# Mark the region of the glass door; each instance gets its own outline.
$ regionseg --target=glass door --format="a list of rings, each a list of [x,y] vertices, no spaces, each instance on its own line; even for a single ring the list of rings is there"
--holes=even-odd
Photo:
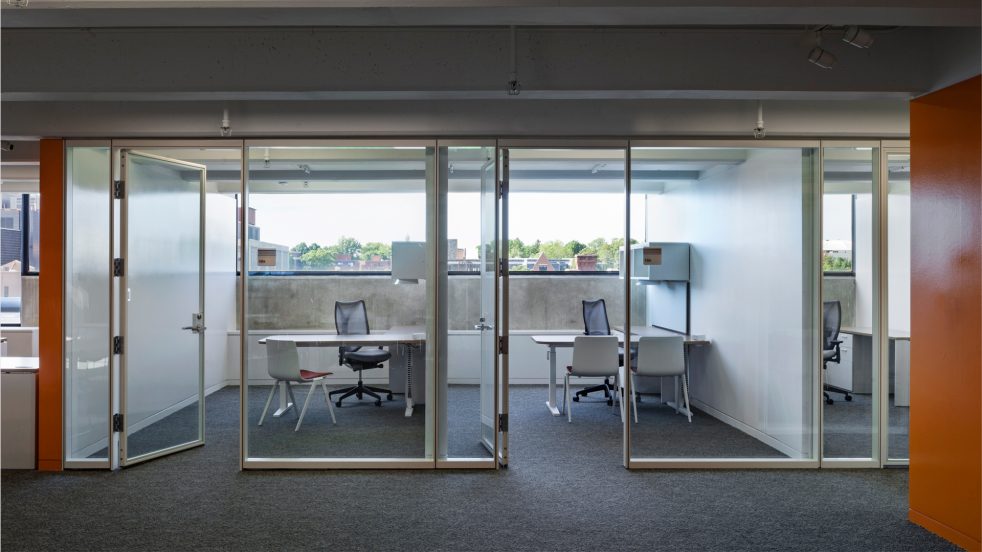
[[[204,246],[204,197],[206,170],[204,166],[123,148],[120,154],[120,179],[113,194],[120,200],[120,257],[114,260],[114,274],[119,277],[119,332],[114,339],[114,353],[120,357],[119,409],[113,420],[114,429],[120,432],[120,465],[126,466],[204,444]]]
[[[496,165],[493,157],[485,161],[480,170],[480,210],[481,214],[480,259],[480,317],[473,329],[480,331],[480,398],[482,433],[481,440],[483,445],[494,455],[497,449],[498,418],[496,412],[498,357],[497,343],[498,339],[497,292],[499,256],[498,251],[498,185],[495,172]]]

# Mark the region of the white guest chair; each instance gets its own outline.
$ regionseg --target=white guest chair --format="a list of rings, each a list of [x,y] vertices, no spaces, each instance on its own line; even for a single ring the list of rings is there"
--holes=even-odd
[[[601,335],[599,336],[576,336],[574,340],[573,359],[573,364],[567,367],[567,372],[564,379],[564,406],[570,423],[572,420],[571,410],[572,404],[570,392],[570,377],[617,377],[619,370],[618,337],[610,335]],[[621,406],[621,416],[624,417],[623,406]],[[615,389],[619,387],[616,383]]]
[[[676,414],[680,412],[680,402],[678,398],[678,380],[681,376],[683,394],[689,423],[691,423],[691,408],[688,395],[687,382],[685,377],[684,346],[684,338],[680,336],[665,336],[661,337],[640,337],[636,359],[636,367],[632,367],[632,388],[637,390],[637,377],[674,377],[675,405]],[[638,423],[637,408],[637,392],[632,392],[631,400],[634,410],[634,421]]]
[[[318,382],[323,389],[325,398],[333,422],[336,426],[336,418],[326,385],[325,378],[333,373],[304,370],[300,368],[299,357],[295,342],[269,339],[266,344],[268,356],[268,373],[276,382],[272,387],[266,402],[258,425],[262,425],[266,414],[276,390],[280,384],[285,385],[294,409],[297,404],[292,391],[291,382],[300,383],[310,383],[310,388],[295,428],[297,432],[301,425]]]

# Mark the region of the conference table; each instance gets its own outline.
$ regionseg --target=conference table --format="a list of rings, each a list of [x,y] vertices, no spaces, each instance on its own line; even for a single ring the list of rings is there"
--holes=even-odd
[[[294,334],[272,335],[259,340],[259,344],[264,345],[269,341],[283,341],[295,343],[298,348],[313,347],[329,347],[380,346],[400,349],[393,352],[393,357],[390,361],[390,371],[395,367],[405,370],[405,417],[411,417],[415,402],[414,391],[417,384],[414,371],[415,365],[414,356],[423,349],[426,339],[425,328],[412,326],[394,327],[382,333],[362,334]],[[281,385],[279,396],[279,408],[272,414],[278,418],[294,406],[288,399],[286,387]],[[425,378],[425,369],[421,375]]]
[[[575,338],[584,334],[546,334],[532,335],[531,339],[536,343],[548,347],[549,368],[548,395],[546,406],[553,416],[560,416],[561,413],[557,405],[557,361],[556,348],[573,348]],[[629,339],[632,344],[638,343],[642,337],[682,336],[684,340],[685,353],[684,357],[686,382],[688,382],[689,372],[689,348],[708,345],[712,342],[705,335],[688,335],[655,327],[643,326],[632,326]],[[624,338],[623,327],[615,327],[612,335],[617,336],[621,346],[624,346]],[[688,404],[679,411],[689,414]],[[669,406],[675,406],[672,402],[668,402]]]

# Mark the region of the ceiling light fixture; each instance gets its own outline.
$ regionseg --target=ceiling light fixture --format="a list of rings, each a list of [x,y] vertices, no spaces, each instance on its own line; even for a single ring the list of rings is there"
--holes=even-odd
[[[607,163],[596,163],[591,169],[591,174],[596,174],[602,169],[607,166]]]
[[[753,135],[755,139],[763,139],[766,134],[764,123],[763,114],[763,106],[762,101],[757,101],[757,121],[756,125],[753,130]]]
[[[231,135],[229,112],[226,107],[223,111],[222,119],[220,123],[220,132],[221,136],[226,137]]]
[[[511,69],[509,74],[508,87],[507,91],[508,95],[519,95],[521,91],[521,84],[518,79],[517,64],[516,29],[515,26],[510,26],[510,42],[511,64]]]
[[[824,27],[814,31],[814,46],[808,56],[808,61],[813,64],[825,69],[829,69],[837,63],[837,58],[831,53],[821,47],[821,33]]]
[[[874,40],[871,34],[858,26],[847,26],[843,32],[842,41],[855,47],[864,49],[868,48],[873,44]]]

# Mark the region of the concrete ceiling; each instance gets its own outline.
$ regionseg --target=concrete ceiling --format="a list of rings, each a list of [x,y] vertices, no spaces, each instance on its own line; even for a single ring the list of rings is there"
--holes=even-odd
[[[909,26],[977,26],[982,15],[978,1],[970,0],[837,0],[818,3],[801,0],[772,0],[765,2],[750,0],[372,0],[365,1],[301,0],[252,1],[230,0],[173,0],[151,1],[127,0],[22,0],[27,8],[4,8],[3,27],[56,27],[319,26],[489,26],[512,25],[557,26],[675,26],[794,25],[835,24]]]

